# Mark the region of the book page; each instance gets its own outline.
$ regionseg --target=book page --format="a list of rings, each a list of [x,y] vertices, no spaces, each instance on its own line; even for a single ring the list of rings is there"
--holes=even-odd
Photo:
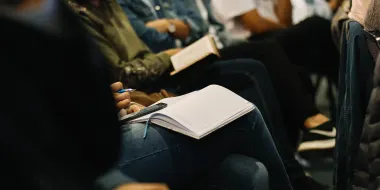
[[[254,107],[253,104],[229,90],[223,87],[216,85],[211,85],[203,89],[182,96],[171,98],[166,98],[156,103],[167,103],[168,105],[166,108],[131,121],[131,123],[138,122],[144,122],[148,120],[148,118],[155,114],[152,118],[152,122],[161,126],[189,136],[199,139],[212,132],[220,128],[251,111]]]
[[[166,114],[186,127],[194,133],[200,136],[212,130],[222,124],[228,122],[229,118],[233,118],[237,115],[241,116],[241,113],[253,108],[253,104],[244,99],[226,88],[216,85],[211,85],[183,99],[166,110]]]
[[[218,56],[218,53],[214,46],[213,38],[211,36],[207,35],[206,36],[188,46],[181,51],[175,55],[171,57],[171,61],[175,71],[178,71],[188,67],[189,66],[201,60],[211,54],[217,54]]]

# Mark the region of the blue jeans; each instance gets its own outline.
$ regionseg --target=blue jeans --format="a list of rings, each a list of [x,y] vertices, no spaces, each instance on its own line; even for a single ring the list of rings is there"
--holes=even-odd
[[[219,130],[200,140],[196,140],[160,127],[152,125],[148,130],[147,138],[143,139],[144,124],[135,124],[127,126],[123,126],[123,133],[122,156],[118,167],[127,175],[141,182],[165,182],[173,189],[191,189],[196,184],[204,182],[212,172],[216,170],[225,159],[233,154],[238,154],[257,159],[265,165],[269,174],[269,180],[271,189],[292,189],[283,164],[274,144],[271,136],[258,109],[257,109],[233,122]],[[242,186],[248,189],[256,189],[255,176],[249,176]],[[241,189],[239,188],[226,188],[229,186],[221,183],[215,189]],[[252,169],[257,169],[261,167],[252,165]],[[232,184],[231,187],[238,187],[240,184]],[[229,178],[225,183],[234,180]]]

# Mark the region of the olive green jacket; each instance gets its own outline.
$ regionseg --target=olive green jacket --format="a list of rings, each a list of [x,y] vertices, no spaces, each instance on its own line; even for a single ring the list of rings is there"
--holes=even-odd
[[[68,2],[70,8],[78,15],[80,16],[81,20],[88,31],[92,36],[111,65],[111,70],[115,79],[121,81],[129,87],[139,88],[148,84],[167,72],[171,66],[170,57],[168,54],[164,53],[153,54],[150,50],[139,38],[131,26],[127,17],[119,5],[115,0],[102,0],[100,6],[96,8],[88,4],[80,4],[72,0]]]

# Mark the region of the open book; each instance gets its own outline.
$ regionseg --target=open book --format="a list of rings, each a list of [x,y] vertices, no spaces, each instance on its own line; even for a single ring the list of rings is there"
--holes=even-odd
[[[220,57],[219,52],[217,48],[213,37],[209,35],[207,35],[202,38],[188,46],[178,53],[171,57],[171,60],[174,70],[169,74],[174,75],[196,63],[207,58],[211,56],[218,57]]]
[[[155,124],[188,136],[199,139],[209,134],[235,120],[248,113],[254,109],[254,105],[226,88],[216,85],[211,85],[203,89],[182,96],[164,99],[156,103],[166,103],[167,107],[163,109],[131,121],[129,123],[142,122],[146,122],[151,117],[150,121]]]

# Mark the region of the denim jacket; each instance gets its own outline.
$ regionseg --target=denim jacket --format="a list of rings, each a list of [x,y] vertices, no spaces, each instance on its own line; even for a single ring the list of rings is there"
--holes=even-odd
[[[186,24],[188,24],[191,30],[190,35],[187,39],[182,41],[182,45],[187,45],[195,41],[203,36],[207,31],[202,30],[202,25],[204,24],[201,17],[192,10],[185,7],[182,0],[117,0],[127,15],[134,29],[141,39],[150,47],[153,52],[158,52],[172,48],[177,47],[176,42],[177,39],[171,35],[167,33],[161,33],[154,29],[144,26],[147,22],[159,19],[167,18],[183,20]]]

